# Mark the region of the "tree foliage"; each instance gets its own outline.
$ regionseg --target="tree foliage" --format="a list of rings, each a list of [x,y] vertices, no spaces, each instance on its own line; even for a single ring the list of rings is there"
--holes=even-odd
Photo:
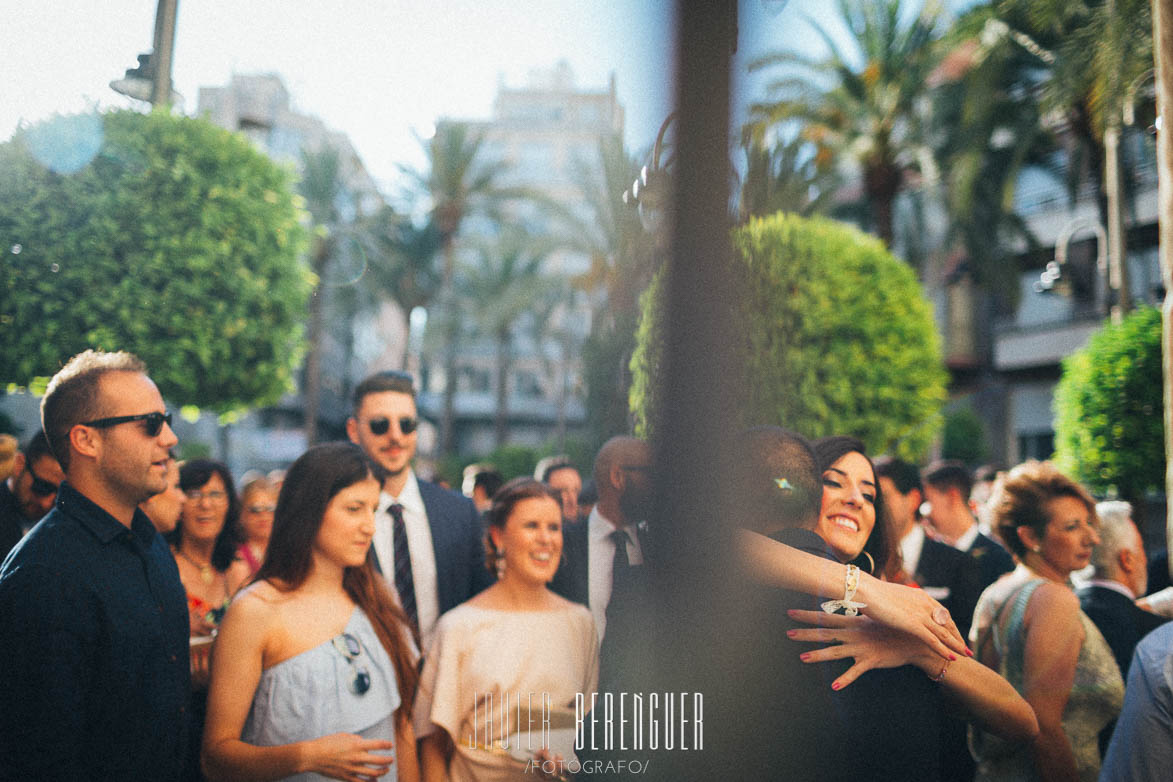
[[[793,212],[804,216],[826,212],[835,193],[841,184],[841,178],[836,171],[819,166],[809,143],[799,137],[769,146],[760,135],[749,130],[743,134],[742,147],[746,157],[746,172],[741,185],[738,202],[738,217],[743,221],[752,216],[763,217],[778,211]]]
[[[948,213],[947,245],[964,252],[966,269],[975,281],[1014,304],[1019,294],[1019,265],[1012,260],[1022,242],[1032,249],[1037,245],[1026,220],[1015,212],[1015,195],[1021,173],[1028,167],[1038,167],[1061,179],[1065,173],[1052,162],[1055,140],[1045,124],[1038,94],[1042,73],[1038,57],[1010,36],[990,33],[999,30],[994,8],[986,4],[970,10],[954,24],[942,42],[947,50],[935,74],[930,135],[941,172],[940,196]]]
[[[590,268],[587,274],[576,280],[576,286],[594,298],[590,335],[582,346],[583,377],[586,388],[587,429],[591,448],[596,451],[609,437],[631,431],[627,401],[630,388],[629,364],[634,347],[640,294],[649,284],[658,258],[655,234],[643,227],[635,201],[622,197],[640,174],[641,164],[626,148],[618,134],[602,138],[598,148],[601,167],[596,171],[584,166],[580,168],[577,179],[589,207],[589,218],[573,226],[569,234],[579,240],[578,248],[590,255]]]
[[[730,348],[744,350],[748,399],[742,407],[743,424],[781,424],[814,438],[837,433],[860,436],[875,453],[887,452],[912,460],[921,458],[938,430],[946,380],[931,314],[912,270],[885,250],[881,242],[850,227],[827,219],[780,214],[764,219],[755,218],[732,233],[743,289],[739,307],[731,314],[741,329],[741,344]],[[642,434],[647,434],[655,413],[663,312],[661,273],[645,295],[633,367],[632,407]]]
[[[313,276],[298,260],[306,243],[288,174],[242,139],[199,119],[116,110],[94,118],[61,117],[22,130],[0,148],[0,232],[5,250],[0,266],[0,327],[5,335],[0,350],[0,381],[24,385],[54,373],[70,356],[89,347],[130,350],[144,359],[164,396],[174,403],[196,405],[221,412],[273,402],[291,387],[291,377],[302,356],[305,307]],[[66,168],[44,165],[45,138],[62,135],[61,128],[89,128],[94,157]]]
[[[965,404],[947,412],[944,417],[942,436],[941,457],[944,459],[959,460],[973,467],[977,466],[988,458],[988,452],[982,419],[969,404]]]
[[[932,2],[909,20],[900,0],[838,0],[838,14],[850,35],[845,45],[817,24],[813,26],[831,54],[820,60],[790,51],[771,54],[750,64],[751,69],[779,67],[783,76],[769,85],[770,100],[751,106],[752,126],[762,129],[792,121],[800,122],[802,137],[816,146],[815,162],[822,167],[837,166],[842,159],[853,160],[861,169],[864,190],[875,232],[890,246],[893,236],[893,207],[896,196],[904,189],[909,174],[932,166],[929,150],[925,142],[921,104],[930,91],[930,75],[938,63],[941,13]]]
[[[1161,315],[1159,309],[1149,307],[1136,310],[1117,325],[1109,325],[1092,337],[1085,349],[1066,358],[1054,399],[1056,443],[1056,461],[1095,492],[1104,493],[1114,490],[1122,497],[1136,503],[1149,491],[1164,486],[1165,464],[1162,400]]]

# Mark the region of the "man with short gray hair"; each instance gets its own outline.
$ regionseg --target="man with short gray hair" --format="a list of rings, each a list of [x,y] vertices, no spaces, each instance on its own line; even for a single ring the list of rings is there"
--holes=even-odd
[[[1141,536],[1132,518],[1132,506],[1123,500],[1097,503],[1096,511],[1100,521],[1100,543],[1093,551],[1091,562],[1094,568],[1093,579],[1077,590],[1082,609],[1102,633],[1112,650],[1123,676],[1127,680],[1129,665],[1138,642],[1167,619],[1139,608],[1134,601],[1145,593],[1147,582],[1147,561]]]

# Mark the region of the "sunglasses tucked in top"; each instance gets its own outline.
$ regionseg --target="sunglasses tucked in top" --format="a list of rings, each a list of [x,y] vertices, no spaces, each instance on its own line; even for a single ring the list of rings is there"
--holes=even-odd
[[[371,685],[370,674],[366,667],[360,660],[363,653],[362,645],[356,637],[349,633],[344,633],[332,639],[333,646],[347,661],[354,672],[354,678],[349,686],[351,691],[357,695],[363,695],[368,691]]]
[[[377,436],[386,434],[389,431],[391,419],[384,417],[377,417],[369,420],[367,424],[371,433]],[[406,416],[398,418],[399,429],[405,435],[413,433],[416,429],[418,425],[418,419],[411,417]]]
[[[98,428],[107,428],[126,423],[141,421],[145,421],[145,430],[148,436],[153,437],[158,436],[164,424],[170,425],[172,420],[171,413],[152,412],[143,414],[111,417],[84,422],[80,425]]]

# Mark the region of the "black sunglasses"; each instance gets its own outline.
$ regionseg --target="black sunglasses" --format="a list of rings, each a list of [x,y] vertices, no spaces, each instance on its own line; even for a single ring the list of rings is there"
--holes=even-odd
[[[363,695],[370,689],[371,683],[370,675],[366,667],[357,661],[362,654],[363,650],[357,638],[349,633],[344,633],[332,639],[333,645],[346,660],[354,670],[354,678],[350,685],[351,691],[357,695]]]
[[[46,497],[55,494],[58,490],[58,484],[52,482],[38,476],[30,467],[28,471],[33,480],[30,486],[30,491],[35,495],[41,497]]]
[[[390,427],[391,418],[384,417],[374,418],[369,420],[367,425],[372,434],[377,436],[386,434]],[[398,419],[400,431],[405,435],[413,433],[416,429],[418,425],[418,420],[412,417],[404,416]]]
[[[148,436],[154,437],[159,434],[164,423],[170,426],[172,419],[171,413],[150,412],[152,413],[104,418],[81,423],[81,425],[99,428],[106,428],[130,422],[145,421],[145,430]]]

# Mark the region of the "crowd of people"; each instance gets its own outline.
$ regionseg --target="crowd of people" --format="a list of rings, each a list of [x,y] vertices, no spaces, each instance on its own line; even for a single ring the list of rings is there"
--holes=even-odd
[[[639,670],[625,654],[639,644],[652,544],[654,462],[647,442],[617,435],[599,449],[587,480],[565,456],[542,460],[533,475],[506,480],[488,464],[470,465],[460,494],[420,478],[414,470],[419,420],[412,377],[381,371],[356,386],[346,441],[312,446],[283,473],[234,477],[226,465],[206,458],[177,463],[169,413],[142,363],[129,354],[88,351],[72,358],[45,388],[40,431],[24,445],[0,439],[0,750],[0,779],[302,779],[470,781],[566,777],[596,753],[573,730],[596,697],[640,690]],[[732,537],[761,636],[729,681],[744,684],[745,723],[715,738],[744,746],[761,778],[884,780],[1160,779],[1173,755],[1173,698],[1165,671],[1173,662],[1173,639],[1161,595],[1148,596],[1149,562],[1128,503],[1097,501],[1047,461],[973,473],[955,461],[918,466],[885,455],[875,459],[850,435],[809,441],[774,425],[742,432],[727,472],[745,505]]]

